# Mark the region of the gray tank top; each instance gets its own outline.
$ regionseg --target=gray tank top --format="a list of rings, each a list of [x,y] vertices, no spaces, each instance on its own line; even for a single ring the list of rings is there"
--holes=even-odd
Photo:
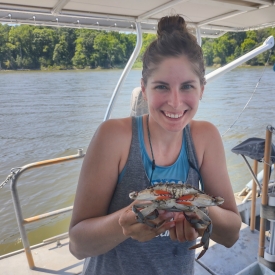
[[[194,274],[194,263],[195,251],[187,249],[196,243],[194,241],[181,243],[176,241],[172,241],[169,236],[169,231],[166,232],[147,242],[139,242],[130,238],[126,240],[111,250],[104,254],[86,259],[84,264],[83,275],[168,275],[177,275],[181,274],[190,275]],[[145,171],[142,161],[138,136],[138,130],[136,117],[132,117],[132,138],[129,155],[125,168],[125,172],[123,177],[117,185],[110,203],[108,213],[112,213],[120,209],[129,205],[132,201],[129,197],[129,192],[143,190],[151,185]],[[191,163],[187,179],[187,183],[197,188],[199,187],[199,183],[198,164],[194,146],[190,133],[190,128],[188,124],[186,127],[186,137],[189,162]]]

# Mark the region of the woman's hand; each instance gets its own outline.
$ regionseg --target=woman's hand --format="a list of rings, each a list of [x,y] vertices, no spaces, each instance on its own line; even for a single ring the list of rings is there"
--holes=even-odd
[[[154,228],[144,224],[137,221],[136,214],[132,211],[132,207],[133,203],[126,211],[122,213],[119,219],[119,223],[122,228],[124,235],[132,238],[141,242],[148,241],[159,235],[163,233],[167,230],[171,230],[175,226],[175,222],[170,220],[174,217],[174,214],[170,212],[159,210],[159,216],[155,219],[149,221],[157,225],[162,224],[160,227]]]
[[[196,239],[199,237],[199,234],[192,226],[187,220],[182,212],[174,212],[173,215],[174,215],[173,219],[175,223],[175,225],[174,227],[169,229],[170,235],[171,240],[176,241],[182,242],[195,240]],[[190,212],[190,216],[188,213],[189,216],[193,218],[193,213],[192,215]],[[195,219],[197,217],[195,216],[194,216]]]

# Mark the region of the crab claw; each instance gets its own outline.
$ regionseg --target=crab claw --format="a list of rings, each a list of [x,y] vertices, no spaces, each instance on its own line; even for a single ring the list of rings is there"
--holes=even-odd
[[[193,218],[189,216],[184,213],[185,217],[189,223],[190,223],[199,231],[201,231],[201,229],[205,229],[204,230],[200,241],[201,242],[189,248],[191,251],[191,249],[195,249],[201,247],[203,247],[203,250],[202,250],[197,258],[197,260],[201,258],[205,253],[207,250],[209,246],[210,234],[211,236],[212,230],[212,222],[210,218],[201,210],[198,209],[195,211],[198,217],[199,218]]]
[[[200,247],[203,246],[203,250],[202,250],[197,258],[197,260],[201,258],[205,253],[207,250],[209,246],[209,243],[210,235],[212,231],[212,223],[210,223],[206,228],[201,239],[200,243],[197,244],[189,248],[191,251],[191,249],[195,249]]]
[[[142,223],[147,225],[153,228],[158,228],[166,221],[161,222],[158,224],[156,224],[152,222],[149,221],[152,220],[156,219],[159,215],[159,213],[157,209],[156,209],[150,214],[145,217],[142,212],[143,211],[138,210],[138,206],[137,205],[133,205],[132,207],[132,211],[136,214],[136,218],[139,223]]]

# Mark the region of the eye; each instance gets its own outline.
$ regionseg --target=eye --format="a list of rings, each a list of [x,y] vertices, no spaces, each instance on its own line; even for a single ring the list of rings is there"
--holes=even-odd
[[[187,90],[191,89],[194,87],[192,85],[188,84],[184,84],[183,86],[182,84],[182,89]]]
[[[157,85],[155,88],[155,89],[160,90],[168,90],[168,87],[166,85],[160,84],[161,85]]]

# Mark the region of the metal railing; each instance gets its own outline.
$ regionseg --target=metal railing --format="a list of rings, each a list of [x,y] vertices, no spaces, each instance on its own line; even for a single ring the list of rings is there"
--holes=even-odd
[[[275,37],[271,36],[264,41],[262,45],[249,52],[224,66],[217,69],[207,74],[205,78],[207,83],[208,83],[216,79],[222,75],[232,70],[238,66],[246,62],[256,56],[270,49],[274,46],[274,38]]]
[[[14,207],[17,221],[22,241],[26,255],[29,266],[30,269],[34,269],[35,266],[29,242],[26,231],[24,226],[27,224],[39,221],[43,219],[65,213],[72,210],[73,206],[68,207],[64,208],[54,211],[23,219],[23,216],[17,189],[17,183],[19,178],[22,173],[30,169],[56,164],[73,160],[84,157],[85,155],[82,149],[78,149],[78,153],[74,155],[47,160],[37,162],[25,165],[25,166],[18,168],[16,172],[13,170],[9,178],[11,181],[11,190]]]

